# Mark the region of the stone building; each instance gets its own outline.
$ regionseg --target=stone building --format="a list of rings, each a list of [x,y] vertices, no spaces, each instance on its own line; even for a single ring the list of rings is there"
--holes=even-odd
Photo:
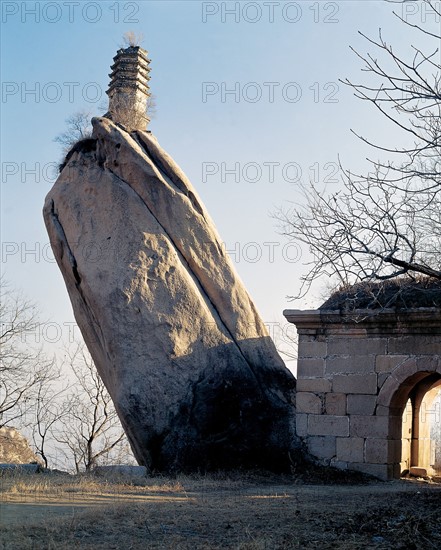
[[[124,49],[119,49],[114,59],[110,76],[111,80],[107,93],[109,97],[109,110],[106,116],[114,122],[122,125],[129,131],[139,130],[145,131],[150,121],[147,112],[148,103],[150,96],[149,80],[150,64],[147,51],[138,46],[131,46]]]
[[[288,310],[283,313],[288,321],[296,325],[299,337],[297,387],[296,431],[305,443],[309,452],[323,463],[340,468],[357,470],[385,479],[399,477],[402,472],[412,468],[414,473],[431,475],[440,473],[439,441],[441,376],[441,310],[437,308],[417,308],[400,311],[393,309],[376,311],[359,309],[348,313],[337,310]]]

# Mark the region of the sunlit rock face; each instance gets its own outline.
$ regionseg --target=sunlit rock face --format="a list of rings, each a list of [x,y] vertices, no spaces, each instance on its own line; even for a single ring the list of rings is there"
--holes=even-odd
[[[5,426],[0,428],[0,463],[5,464],[18,464],[41,463],[40,459],[35,454],[32,450],[27,440],[19,431],[12,427]]]
[[[157,471],[185,471],[261,467],[277,470],[287,469],[297,456],[294,398],[295,380],[280,358],[250,298],[225,251],[214,225],[190,182],[149,132],[127,133],[106,118],[95,118],[92,138],[77,145],[69,155],[58,179],[46,198],[44,216],[52,247],[66,284],[76,319],[99,372],[111,395],[136,457],[140,464]]]

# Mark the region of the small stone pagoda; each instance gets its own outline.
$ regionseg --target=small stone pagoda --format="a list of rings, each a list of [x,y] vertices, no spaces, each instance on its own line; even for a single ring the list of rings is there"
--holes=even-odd
[[[111,81],[107,93],[109,97],[109,110],[106,116],[115,123],[123,125],[129,131],[139,130],[145,131],[150,120],[147,114],[148,99],[151,95],[149,85],[150,60],[147,55],[147,51],[139,46],[130,46],[118,50],[111,67],[112,71],[110,75]]]

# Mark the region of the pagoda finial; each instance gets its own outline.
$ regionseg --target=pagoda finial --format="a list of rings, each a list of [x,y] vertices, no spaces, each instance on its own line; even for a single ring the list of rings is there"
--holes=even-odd
[[[129,45],[125,48],[120,48],[113,60],[112,71],[110,75],[111,80],[107,92],[109,99],[109,109],[107,115],[111,120],[124,126],[130,131],[139,130],[145,131],[150,120],[147,113],[148,100],[151,94],[149,86],[150,72],[148,52],[139,46],[132,44],[132,35],[124,38]]]

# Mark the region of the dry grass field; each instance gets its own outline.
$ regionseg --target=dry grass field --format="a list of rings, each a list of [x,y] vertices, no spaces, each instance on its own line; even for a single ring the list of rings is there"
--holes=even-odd
[[[269,550],[298,548],[305,549],[422,549],[441,548],[441,484],[406,480],[383,483],[324,471],[294,476],[277,476],[263,473],[202,476],[178,476],[174,479],[158,477],[135,482],[122,479],[102,480],[88,476],[71,476],[51,474],[11,475],[0,477],[0,550],[79,549],[109,550],[154,549],[206,549]]]

